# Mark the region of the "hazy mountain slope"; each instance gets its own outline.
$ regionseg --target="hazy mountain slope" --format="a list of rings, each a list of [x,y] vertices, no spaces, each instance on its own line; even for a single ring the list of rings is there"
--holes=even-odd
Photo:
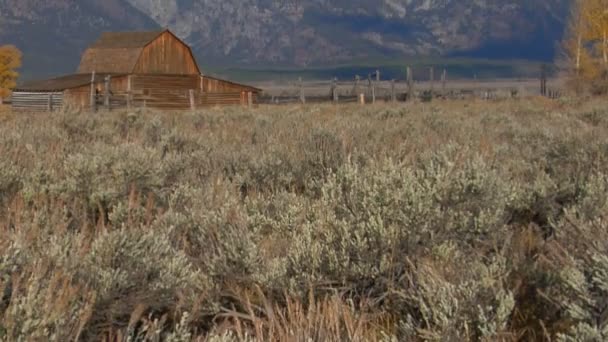
[[[521,0],[507,1],[485,0],[0,0],[0,43],[14,43],[25,51],[25,72],[54,74],[75,70],[81,51],[103,31],[169,27],[191,44],[202,65],[323,65],[381,58],[396,58],[420,55],[462,55],[474,57],[552,59],[554,48],[563,31],[563,20],[571,0]]]
[[[0,0],[0,44],[8,43],[17,45],[24,53],[24,75],[27,79],[33,75],[38,76],[74,72],[80,60],[80,55],[85,47],[98,37],[99,32],[109,30],[124,30],[158,28],[156,23],[124,0]]]
[[[504,54],[508,57],[537,58],[551,58],[556,40],[561,36],[564,16],[571,0],[523,0],[507,1],[483,0],[230,0],[127,0],[162,25],[172,28],[194,45],[196,50],[212,60],[224,60],[227,56],[233,61],[248,62],[278,62],[302,65],[390,55],[397,56],[405,55],[467,53],[477,56],[492,56]]]

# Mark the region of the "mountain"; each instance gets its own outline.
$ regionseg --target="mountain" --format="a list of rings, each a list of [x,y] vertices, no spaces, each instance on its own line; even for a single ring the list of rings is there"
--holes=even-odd
[[[242,63],[274,63],[304,65],[341,62],[356,59],[367,59],[376,57],[456,54],[483,57],[550,59],[553,55],[556,41],[562,36],[564,18],[571,0],[523,0],[507,1],[485,0],[127,0],[135,7],[147,14],[162,26],[171,28],[193,45],[196,51],[214,62],[226,60]]]
[[[65,73],[74,72],[80,61],[80,55],[89,44],[96,39],[101,31],[112,30],[134,30],[157,29],[159,24],[124,0],[0,0],[0,44],[14,44],[23,51],[24,57],[22,73],[25,78],[41,77]]]
[[[549,60],[553,58],[556,44],[562,35],[564,20],[571,0],[519,0],[507,1],[485,0],[0,0],[0,40],[15,43],[26,52],[26,68],[60,71],[75,69],[80,52],[103,30],[129,30],[168,27],[191,45],[203,65],[290,66],[313,66],[416,56],[455,56]]]

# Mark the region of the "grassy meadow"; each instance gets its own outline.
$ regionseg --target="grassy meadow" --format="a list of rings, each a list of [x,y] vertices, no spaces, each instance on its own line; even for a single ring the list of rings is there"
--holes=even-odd
[[[594,99],[524,99],[499,102],[442,102],[392,105],[344,106],[322,105],[208,109],[186,114],[145,111],[101,113],[0,113],[0,341],[524,341],[608,341],[608,102]]]

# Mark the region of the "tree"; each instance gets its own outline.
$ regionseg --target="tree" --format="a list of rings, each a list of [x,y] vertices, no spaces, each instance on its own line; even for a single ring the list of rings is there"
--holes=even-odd
[[[0,46],[0,99],[3,98],[8,97],[15,86],[19,75],[16,70],[21,66],[22,53],[14,46],[10,45]]]
[[[570,17],[567,27],[567,32],[562,45],[564,53],[566,68],[569,73],[571,84],[576,84],[579,89],[581,84],[589,85],[594,92],[608,93],[608,0],[573,0]]]

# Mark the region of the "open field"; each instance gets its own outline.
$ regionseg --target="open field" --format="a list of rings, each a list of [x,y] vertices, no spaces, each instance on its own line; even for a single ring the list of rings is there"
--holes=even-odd
[[[32,340],[177,341],[562,341],[600,341],[608,339],[608,200],[608,103],[604,100],[530,98],[510,101],[440,101],[416,104],[349,106],[332,105],[232,107],[187,113],[145,111],[100,113],[8,113],[0,121],[0,341]]]

